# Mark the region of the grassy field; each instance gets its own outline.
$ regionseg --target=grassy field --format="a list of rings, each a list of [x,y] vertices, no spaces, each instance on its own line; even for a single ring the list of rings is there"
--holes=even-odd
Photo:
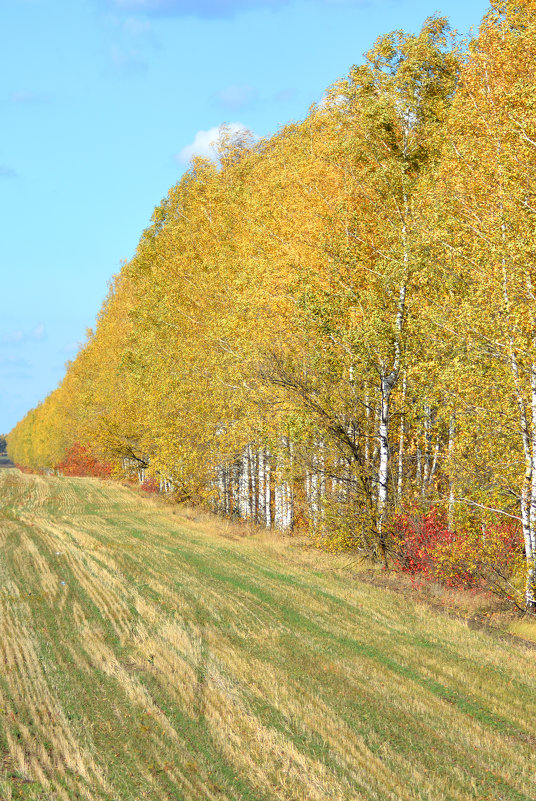
[[[239,539],[231,526],[169,508],[124,488],[90,479],[43,478],[3,469],[0,475],[0,799],[100,799],[110,801],[153,799],[288,801],[364,800],[419,801],[466,800],[534,801],[536,797],[536,652],[520,643],[500,641],[388,591],[359,581],[336,567],[341,561],[268,534]]]

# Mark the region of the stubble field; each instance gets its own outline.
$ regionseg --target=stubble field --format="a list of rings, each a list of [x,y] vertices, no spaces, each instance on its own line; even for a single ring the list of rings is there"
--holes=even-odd
[[[271,534],[237,538],[227,524],[172,509],[110,482],[24,475],[14,469],[0,472],[0,801],[16,799],[127,801],[173,799],[227,801],[447,801],[532,801],[536,796],[536,652],[520,643],[499,641],[419,605],[348,575],[340,561]]]

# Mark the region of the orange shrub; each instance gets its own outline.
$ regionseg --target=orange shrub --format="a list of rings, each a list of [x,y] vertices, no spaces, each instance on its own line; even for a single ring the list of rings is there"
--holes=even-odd
[[[92,476],[105,478],[110,477],[112,470],[111,464],[99,462],[93,455],[88,447],[76,442],[67,452],[64,460],[56,465],[56,470],[66,476]]]

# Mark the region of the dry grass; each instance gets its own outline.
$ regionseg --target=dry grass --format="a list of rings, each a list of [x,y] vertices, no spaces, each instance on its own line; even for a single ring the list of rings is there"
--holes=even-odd
[[[358,580],[350,557],[324,555],[290,539],[224,522],[192,509],[180,510],[122,487],[93,480],[46,478],[5,471],[0,474],[0,718],[0,799],[136,801],[143,799],[287,801],[430,801],[484,799],[531,801],[536,795],[534,764],[536,695],[535,652],[513,642],[501,642],[435,612],[419,601]]]
[[[513,622],[509,622],[507,629],[508,631],[516,636],[521,637],[532,642],[536,643],[536,621],[528,619],[521,620],[517,620]]]

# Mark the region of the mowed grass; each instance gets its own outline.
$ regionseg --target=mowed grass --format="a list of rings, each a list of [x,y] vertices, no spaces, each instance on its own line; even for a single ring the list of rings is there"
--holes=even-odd
[[[463,800],[532,801],[536,798],[536,652],[521,644],[504,642],[366,583],[336,568],[341,562],[270,535],[228,538],[223,523],[196,521],[122,487],[89,479],[43,478],[5,470],[0,473],[0,799],[100,799],[110,801],[149,799],[288,801],[362,800],[423,801]]]

